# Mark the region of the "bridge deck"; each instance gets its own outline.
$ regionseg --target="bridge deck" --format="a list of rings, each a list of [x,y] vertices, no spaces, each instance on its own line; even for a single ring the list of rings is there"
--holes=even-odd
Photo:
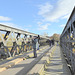
[[[48,64],[47,69],[45,71],[45,75],[71,75],[71,73],[67,65],[66,61],[60,48],[58,47],[60,46],[57,46],[55,51],[54,52],[53,56],[51,57],[50,64]]]
[[[55,46],[57,47],[53,46],[55,47],[55,50],[53,50],[54,52],[52,56],[51,58],[50,56],[50,62],[47,66],[47,67],[44,72],[45,74],[46,75],[71,75],[71,73],[68,67],[65,59],[61,50],[59,46]],[[6,75],[4,74],[11,75],[9,74],[14,75],[29,75],[27,74],[34,66],[35,65],[36,65],[39,60],[40,62],[40,60],[45,53],[47,52],[50,47],[49,46],[45,49],[44,49],[36,54],[39,56],[36,58],[30,58],[26,60],[20,62],[14,66],[13,66],[10,68],[2,72],[0,72],[0,75]],[[38,65],[37,69],[39,67]],[[51,50],[50,49],[50,51],[51,51]]]
[[[18,58],[27,56],[27,54],[33,53],[33,50],[28,50],[27,52],[23,52],[23,53],[14,57],[10,57],[10,58],[4,60],[0,60],[0,66],[4,64],[9,62]],[[44,47],[42,46],[38,49],[42,49]]]
[[[38,55],[37,58],[30,58],[21,62],[20,62],[14,66],[13,66],[10,68],[2,72],[0,72],[0,75],[7,75],[5,74],[10,75],[26,75],[27,72],[40,60],[46,52],[46,50],[47,52],[50,47],[48,45],[47,48],[42,50],[36,54]]]

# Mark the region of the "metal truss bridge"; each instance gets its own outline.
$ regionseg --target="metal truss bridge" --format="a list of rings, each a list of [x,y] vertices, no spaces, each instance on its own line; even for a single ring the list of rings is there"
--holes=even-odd
[[[37,58],[33,58],[33,54],[32,39],[34,36],[38,36],[38,34],[33,33],[22,30],[8,26],[7,26],[0,24],[0,75],[7,75],[5,74],[10,75],[75,75],[75,6],[70,16],[62,33],[60,37],[60,40],[59,45],[55,40],[55,44],[48,45],[51,43],[47,42],[47,41],[51,40],[49,36],[45,36],[39,35],[40,37],[40,41],[39,39],[40,47],[38,51],[37,49]]]

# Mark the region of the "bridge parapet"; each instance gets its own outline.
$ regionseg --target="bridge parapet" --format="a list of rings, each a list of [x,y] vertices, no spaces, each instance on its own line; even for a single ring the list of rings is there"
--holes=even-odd
[[[30,47],[32,50],[32,37],[34,36],[38,36],[38,34],[31,33],[26,31],[15,28],[8,26],[7,26],[0,24],[0,55],[2,54],[6,56],[4,57],[8,56],[7,57],[15,56],[15,55],[27,50],[28,48],[30,51]],[[47,37],[40,35],[40,38],[44,40],[43,41],[49,39],[49,37]],[[46,42],[47,41],[45,41],[45,42]],[[5,53],[6,53],[6,54],[5,55]],[[2,56],[0,56],[0,57],[1,57]]]
[[[68,62],[71,66],[71,70],[72,68],[73,73],[75,73],[75,62],[74,64],[75,60],[75,6],[70,17],[61,35],[60,40],[61,45],[68,60]]]

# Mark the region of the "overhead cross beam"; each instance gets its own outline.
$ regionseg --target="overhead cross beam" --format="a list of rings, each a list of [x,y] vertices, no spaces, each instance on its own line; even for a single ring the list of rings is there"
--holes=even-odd
[[[16,33],[29,35],[36,36],[38,36],[38,34],[36,34],[26,31],[19,29],[8,26],[1,24],[0,25],[0,30],[2,31],[11,32],[11,31]],[[49,37],[44,36],[40,35],[41,38],[50,39]]]

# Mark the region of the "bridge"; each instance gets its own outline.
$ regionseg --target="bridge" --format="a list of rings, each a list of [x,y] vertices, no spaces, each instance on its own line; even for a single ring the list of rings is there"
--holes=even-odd
[[[50,36],[45,36],[39,35],[40,37],[40,41],[39,39],[40,47],[38,51],[37,49],[37,58],[33,58],[34,55],[33,54],[32,40],[34,36],[38,36],[38,34],[33,33],[22,30],[8,26],[7,26],[0,24],[0,75],[7,75],[5,74],[10,75],[75,75],[75,6],[71,14],[63,31],[60,37],[60,39],[59,46],[56,41],[54,43],[56,44],[52,44],[51,42],[51,46],[49,42],[46,41],[51,40],[49,37]]]

